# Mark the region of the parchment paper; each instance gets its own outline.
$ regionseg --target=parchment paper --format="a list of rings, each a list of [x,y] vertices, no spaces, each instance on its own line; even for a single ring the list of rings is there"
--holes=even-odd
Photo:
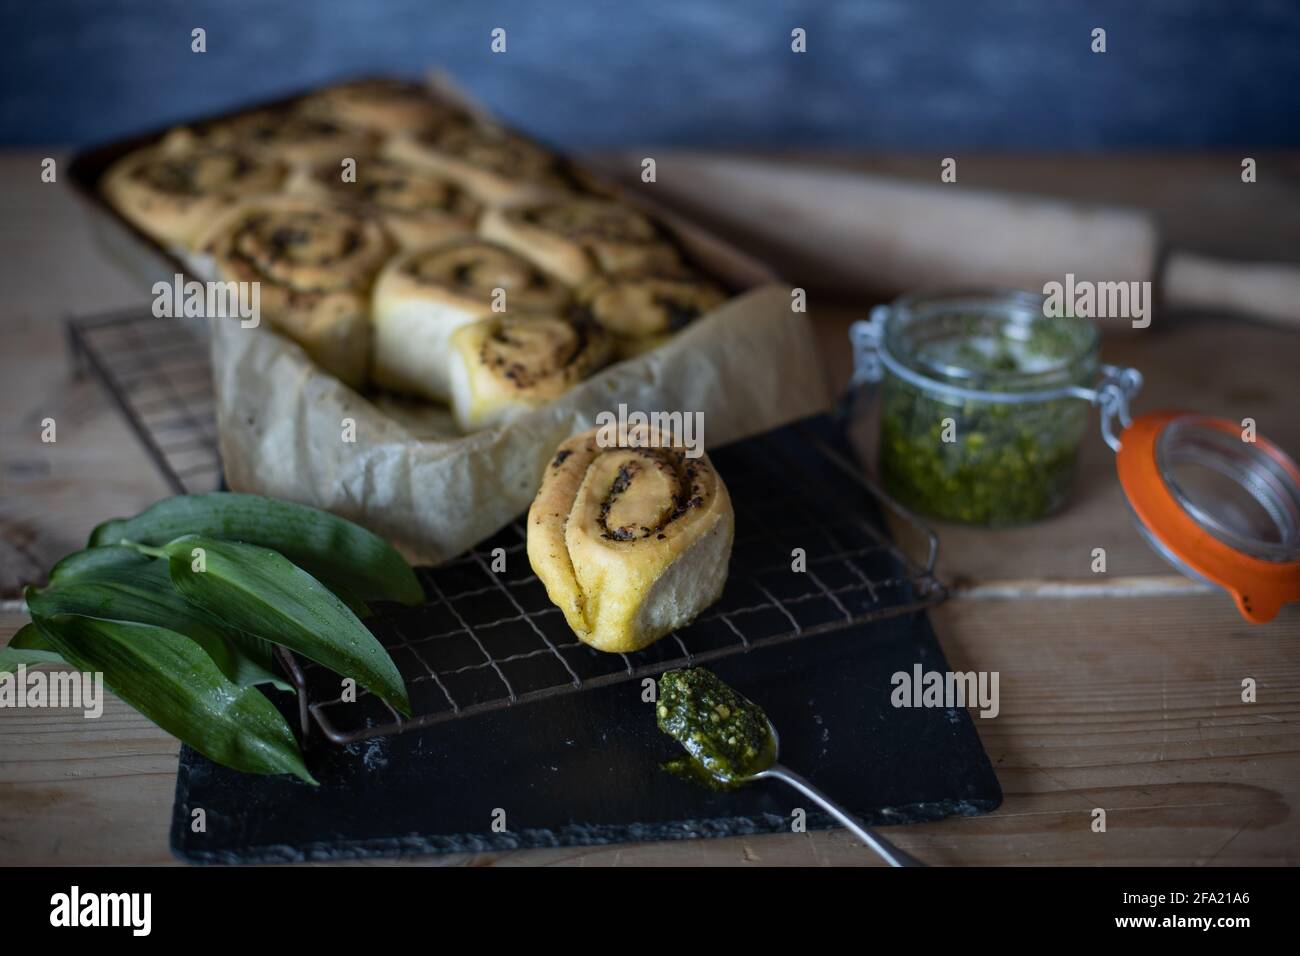
[[[612,366],[554,402],[505,427],[457,437],[444,408],[392,399],[369,400],[315,367],[298,346],[263,326],[246,330],[233,318],[211,322],[217,419],[226,478],[231,488],[289,499],[339,514],[384,536],[416,563],[437,563],[455,556],[520,516],[530,504],[556,446],[569,435],[594,426],[597,413],[627,403],[628,410],[702,412],[706,450],[826,409],[829,397],[806,316],[791,311],[789,288],[770,284],[749,291],[697,321],[664,346],[634,360]],[[355,421],[355,442],[344,441],[345,418]]]

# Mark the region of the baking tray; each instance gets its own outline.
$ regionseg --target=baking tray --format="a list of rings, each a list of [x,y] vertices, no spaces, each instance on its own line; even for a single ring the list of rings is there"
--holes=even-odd
[[[117,161],[132,152],[155,144],[178,125],[197,125],[222,122],[256,111],[286,107],[307,95],[337,83],[392,79],[414,82],[408,77],[368,75],[340,78],[328,84],[309,87],[269,100],[258,100],[215,114],[209,114],[76,151],[69,162],[66,176],[73,189],[92,209],[91,230],[103,250],[129,276],[149,282],[178,273],[193,273],[199,264],[188,260],[177,250],[161,245],[120,214],[101,192],[98,185],[105,172]],[[444,73],[435,70],[424,83],[433,95],[463,109],[468,115],[511,131],[543,146],[592,191],[612,196],[650,215],[669,231],[690,260],[700,258],[702,249],[709,255],[723,250],[734,275],[707,268],[701,270],[733,294],[775,278],[769,269],[757,260],[645,195],[631,193],[609,177],[575,160],[563,149],[504,124],[464,92]]]
[[[66,177],[73,189],[91,209],[90,226],[99,246],[126,275],[145,281],[191,271],[190,266],[173,250],[161,245],[120,214],[99,190],[99,181],[113,164],[130,153],[157,143],[175,126],[189,124],[173,124],[93,146],[74,153],[67,166]],[[225,120],[258,110],[287,106],[312,90],[303,90],[280,97],[239,106],[223,113],[199,118],[189,123]]]

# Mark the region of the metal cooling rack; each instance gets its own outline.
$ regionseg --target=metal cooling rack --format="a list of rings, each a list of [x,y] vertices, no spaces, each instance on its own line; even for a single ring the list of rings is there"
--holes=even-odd
[[[437,568],[417,568],[430,600],[415,608],[381,604],[367,624],[391,654],[408,686],[414,717],[402,718],[377,697],[359,688],[355,700],[344,700],[339,676],[310,661],[284,655],[285,666],[297,688],[305,733],[309,715],[329,741],[344,743],[426,727],[447,720],[647,676],[757,648],[846,629],[870,621],[914,612],[941,601],[946,592],[933,575],[938,545],[934,533],[865,478],[830,429],[800,424],[710,452],[736,508],[736,537],[727,584],[721,600],[690,625],[636,654],[604,654],[578,642],[527,563],[523,522],[515,522],[468,553]],[[140,311],[69,321],[73,358],[98,376],[177,492],[211,490],[219,485],[220,469],[208,361],[202,331]],[[912,560],[884,534],[880,505],[895,511],[927,542],[926,555]],[[795,548],[804,549],[806,571],[792,571]]]
[[[135,309],[67,321],[66,330],[74,372],[91,371],[102,382],[172,489],[179,494],[217,490],[221,478],[210,362],[204,329],[185,320],[154,317],[148,309]]]

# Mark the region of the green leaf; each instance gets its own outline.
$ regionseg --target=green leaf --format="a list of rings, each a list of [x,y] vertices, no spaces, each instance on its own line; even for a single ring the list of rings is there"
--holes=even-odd
[[[341,597],[355,605],[369,600],[387,600],[413,605],[424,601],[423,589],[407,561],[382,538],[344,519],[306,506],[250,494],[219,492],[207,494],[178,496],[163,500],[133,518],[109,521],[94,529],[89,542],[92,548],[128,540],[159,547],[187,533],[230,541],[237,541],[277,551],[333,589],[337,584]]]
[[[168,556],[171,581],[189,602],[237,628],[286,647],[341,674],[353,678],[404,715],[412,713],[403,680],[385,649],[343,602],[315,578],[274,550],[197,535],[188,535],[170,542],[162,549]],[[196,570],[195,549],[202,549],[202,570]]]
[[[48,640],[40,629],[33,624],[29,623],[20,628],[10,640],[8,647],[15,649],[48,651],[57,653],[54,647]]]
[[[33,624],[28,624],[19,629],[6,647],[0,648],[0,673],[14,673],[20,664],[35,666],[43,664],[63,664],[64,660]]]
[[[89,577],[119,574],[149,564],[153,559],[133,549],[121,547],[101,547],[74,552],[58,562],[50,572],[50,586],[67,584]]]
[[[316,783],[306,768],[291,729],[277,709],[255,688],[239,688],[226,679],[210,658],[191,638],[167,629],[144,624],[101,620],[73,615],[57,615],[51,618],[37,617],[36,624],[69,664],[81,671],[103,673],[105,686],[156,724],[215,761],[242,771],[268,774],[291,773],[309,783]]]
[[[336,581],[328,581],[317,578],[332,592],[359,618],[363,620],[373,617],[373,612],[366,602],[361,599],[351,588]]]
[[[149,558],[130,548],[114,546],[80,552],[62,560],[51,573],[52,585],[45,589],[27,588],[26,599],[33,616],[53,617],[64,613],[100,619],[141,623],[167,628],[191,638],[205,650],[225,676],[239,686],[271,683],[286,691],[293,688],[274,673],[273,648],[263,639],[242,632],[187,602],[171,583],[167,561]]]

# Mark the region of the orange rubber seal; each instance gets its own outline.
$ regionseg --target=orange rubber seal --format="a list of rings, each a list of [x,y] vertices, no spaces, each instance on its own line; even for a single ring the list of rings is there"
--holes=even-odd
[[[1268,623],[1286,603],[1300,600],[1300,561],[1272,562],[1240,552],[1217,538],[1195,521],[1177,501],[1161,474],[1157,457],[1158,437],[1171,422],[1188,414],[1180,412],[1155,412],[1138,417],[1120,436],[1121,447],[1116,456],[1119,480],[1136,516],[1156,539],[1197,573],[1231,593],[1242,616],[1252,623]],[[1300,484],[1300,470],[1283,451],[1260,437],[1254,443]],[[1227,420],[1196,416],[1197,425],[1240,436],[1240,425]]]

